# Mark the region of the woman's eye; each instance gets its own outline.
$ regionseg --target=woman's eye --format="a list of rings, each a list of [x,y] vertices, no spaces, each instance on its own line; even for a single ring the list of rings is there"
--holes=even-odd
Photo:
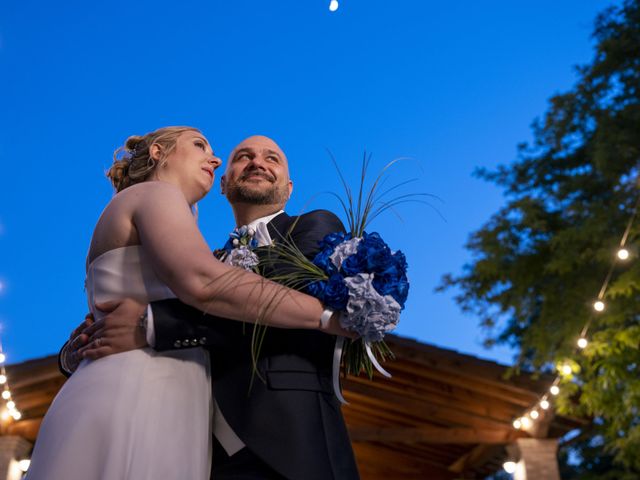
[[[206,150],[206,145],[202,141],[198,141],[194,142],[196,146],[197,146],[203,150]]]

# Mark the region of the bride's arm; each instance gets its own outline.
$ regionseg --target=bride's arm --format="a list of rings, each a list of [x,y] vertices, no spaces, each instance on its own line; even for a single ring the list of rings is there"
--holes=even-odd
[[[323,307],[317,299],[274,283],[252,273],[228,266],[215,259],[196,225],[195,220],[181,191],[173,185],[162,182],[151,182],[138,189],[138,198],[134,209],[133,220],[145,251],[150,255],[153,267],[160,279],[167,284],[182,301],[208,313],[227,318],[254,323],[259,320],[263,324],[284,328],[319,328]]]

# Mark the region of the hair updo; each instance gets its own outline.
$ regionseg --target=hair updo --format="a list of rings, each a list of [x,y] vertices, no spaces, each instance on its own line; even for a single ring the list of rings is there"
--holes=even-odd
[[[198,129],[191,127],[172,126],[159,129],[141,136],[130,136],[123,145],[114,152],[112,165],[106,173],[117,192],[137,183],[143,182],[149,179],[162,162],[175,148],[178,137],[184,132],[191,131],[201,133]],[[156,159],[151,156],[150,149],[153,144],[161,146],[161,157]]]

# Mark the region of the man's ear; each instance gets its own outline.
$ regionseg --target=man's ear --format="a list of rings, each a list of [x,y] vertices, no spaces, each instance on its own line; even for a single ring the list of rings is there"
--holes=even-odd
[[[226,178],[224,174],[221,177],[220,181],[221,189],[221,193],[222,195],[226,195]]]
[[[292,180],[289,180],[288,185],[289,197],[289,199],[293,190],[293,184]]]

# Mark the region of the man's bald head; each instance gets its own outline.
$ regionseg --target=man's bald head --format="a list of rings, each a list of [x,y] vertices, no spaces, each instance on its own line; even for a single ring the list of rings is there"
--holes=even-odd
[[[290,179],[287,157],[277,143],[268,137],[260,135],[256,135],[247,138],[235,147],[230,155],[225,172],[221,180],[222,191],[227,197],[231,203],[244,203],[268,205],[276,205],[282,208],[288,199],[292,190],[292,183]]]

